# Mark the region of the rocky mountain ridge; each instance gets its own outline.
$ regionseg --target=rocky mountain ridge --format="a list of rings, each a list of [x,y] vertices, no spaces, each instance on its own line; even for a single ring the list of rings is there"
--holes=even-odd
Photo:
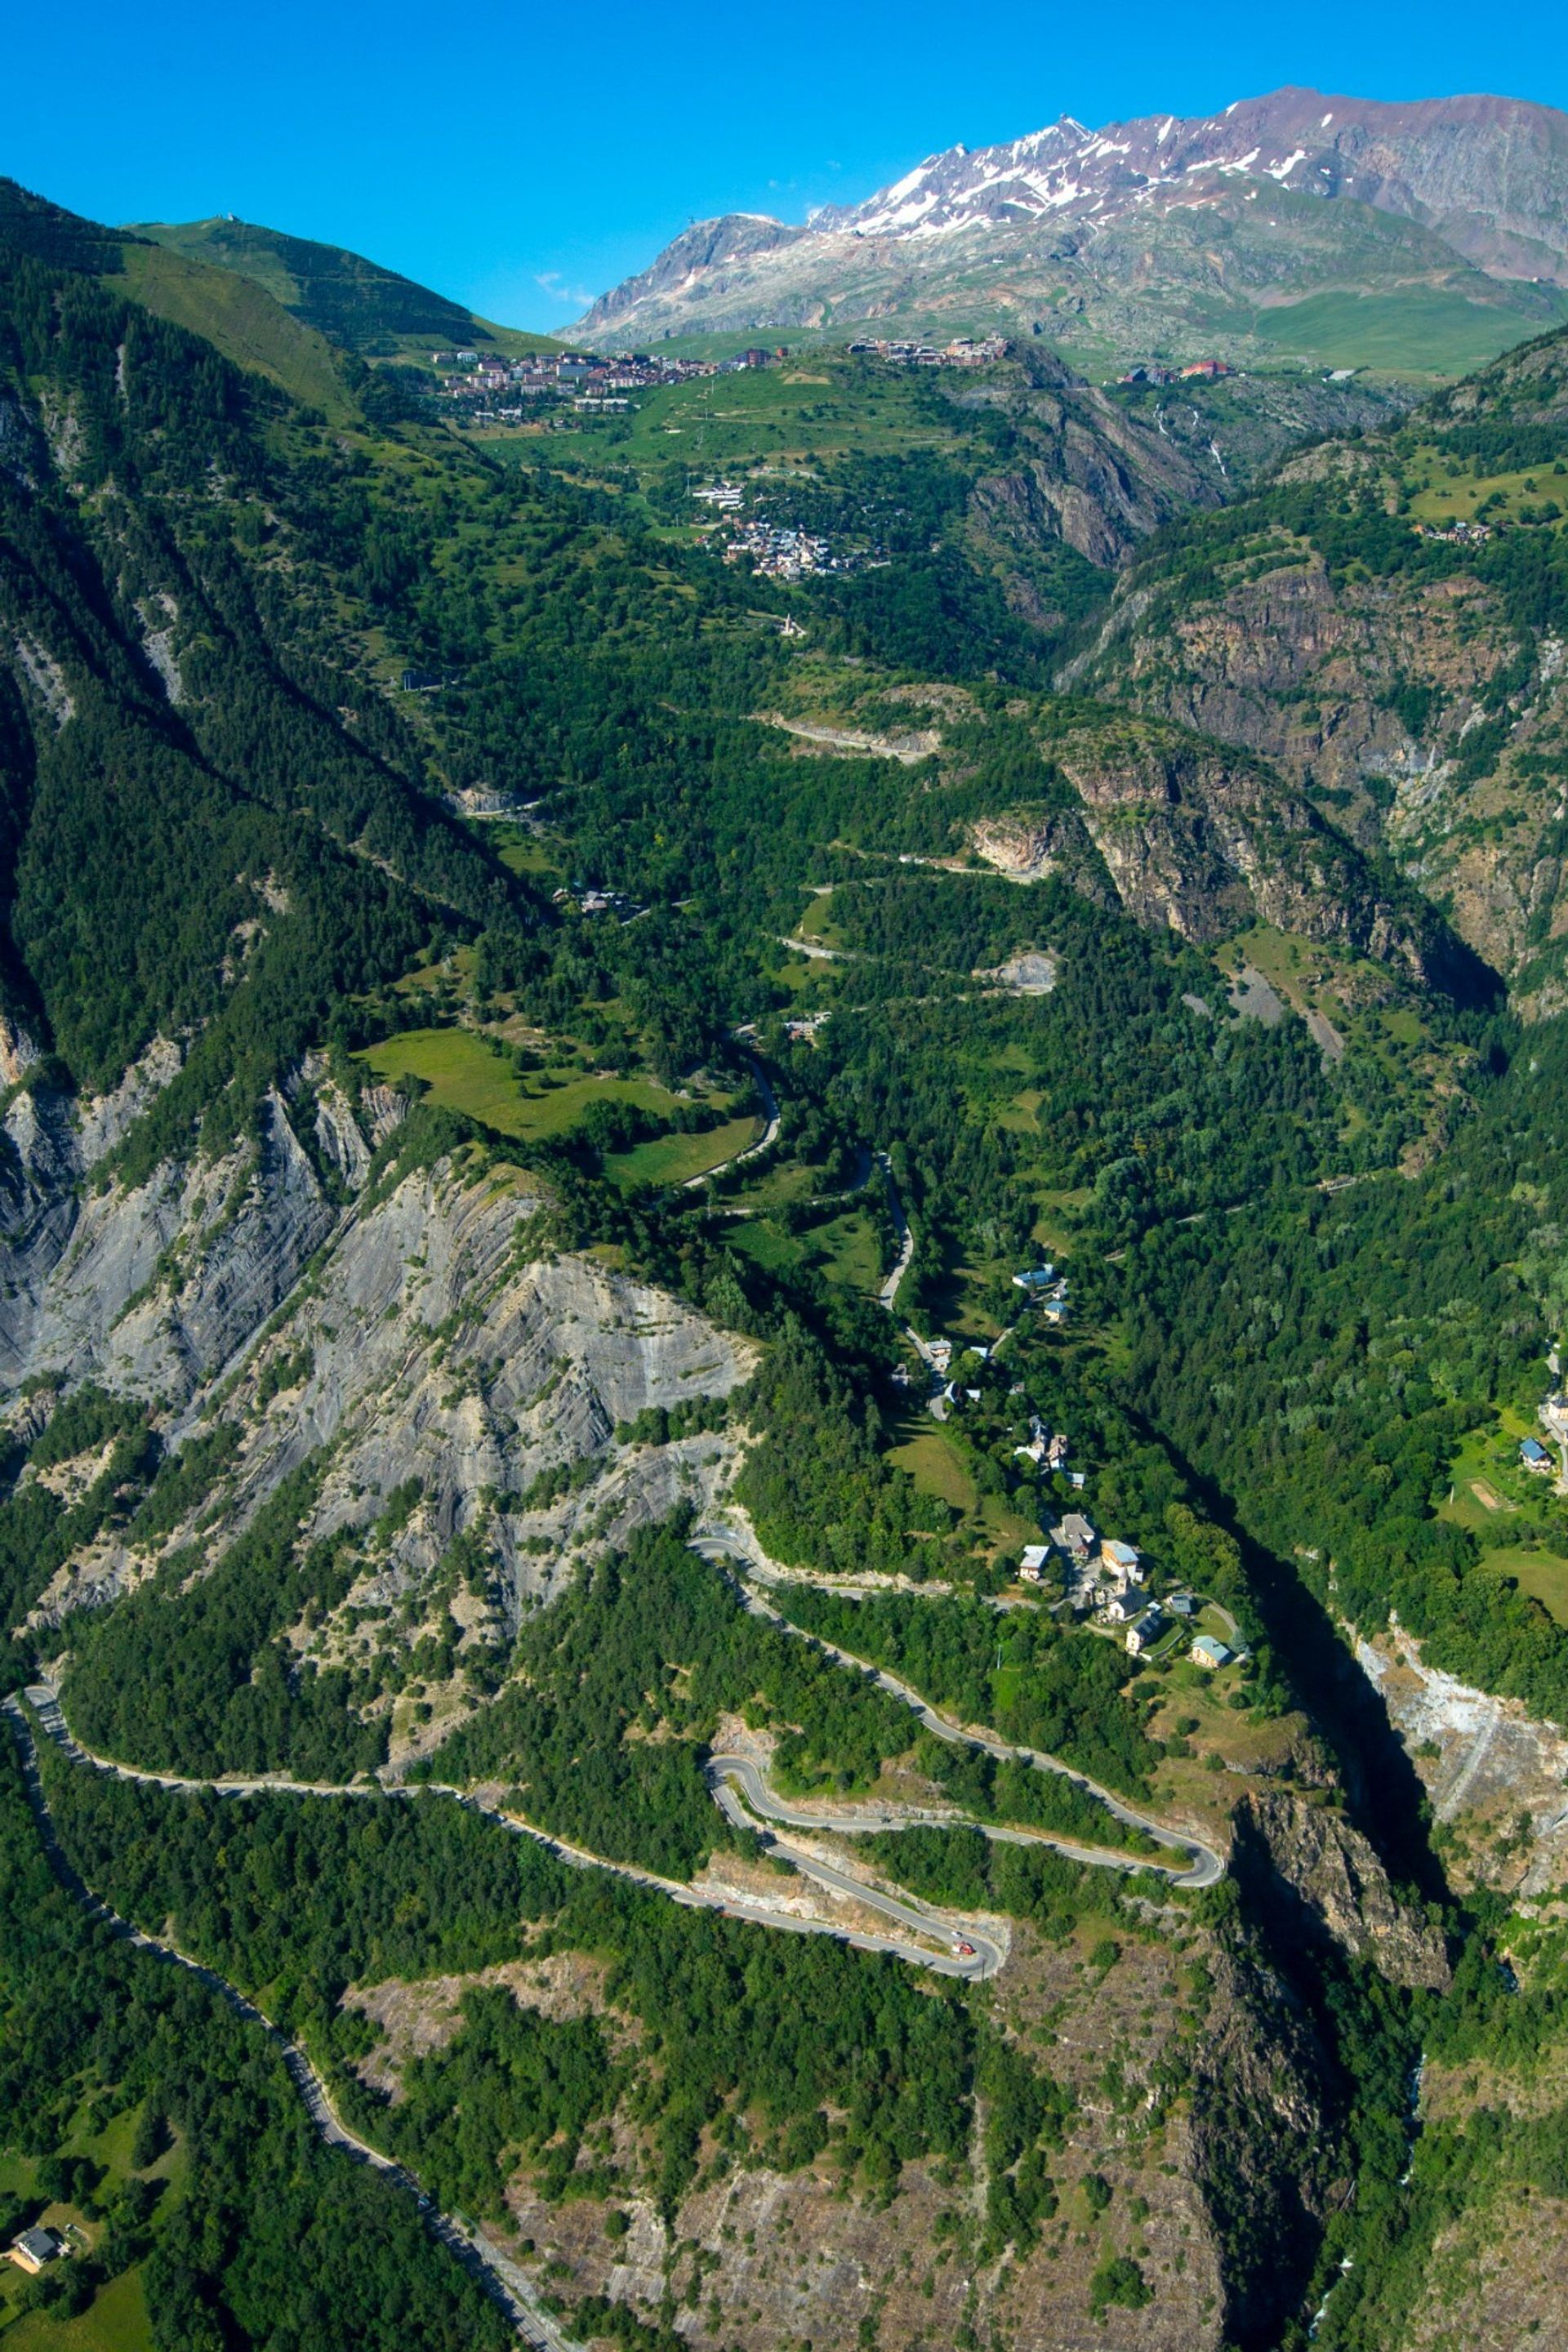
[[[858,205],[823,208],[800,226],[751,214],[725,215],[686,230],[642,273],[600,297],[579,324],[590,341],[768,325],[840,332],[852,321],[988,320],[1012,333],[1046,331],[1058,342],[1196,357],[1201,343],[1231,356],[1282,336],[1306,346],[1343,324],[1267,315],[1348,288],[1397,300],[1418,288],[1445,300],[1473,338],[1490,332],[1494,350],[1555,315],[1552,289],[1568,283],[1568,119],[1552,109],[1504,98],[1466,97],[1396,106],[1289,88],[1195,121],[1161,115],[1092,131],[1069,117],[1002,146],[942,151]]]
[[[1420,222],[1483,269],[1562,280],[1568,272],[1568,118],[1551,107],[1486,96],[1391,105],[1289,87],[1199,120],[1159,116],[1090,130],[1068,116],[1017,142],[972,152],[961,146],[929,159],[890,188],[853,207],[826,209],[813,215],[807,229],[864,236],[918,237],[947,234],[977,225],[1016,226],[1028,216],[1109,222],[1137,209],[1212,202],[1219,178],[1269,179],[1281,190],[1365,205]]]

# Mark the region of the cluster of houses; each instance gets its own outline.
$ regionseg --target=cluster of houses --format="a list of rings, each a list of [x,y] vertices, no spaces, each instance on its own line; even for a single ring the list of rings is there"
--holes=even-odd
[[[626,894],[588,884],[574,883],[568,887],[558,888],[552,893],[552,902],[563,907],[574,907],[577,912],[585,916],[615,915],[625,920],[642,910]]]
[[[1128,1654],[1138,1658],[1166,1640],[1174,1627],[1179,1648],[1183,1625],[1192,1628],[1202,1605],[1192,1593],[1180,1590],[1156,1601],[1147,1589],[1147,1569],[1136,1547],[1120,1538],[1100,1536],[1083,1512],[1072,1509],[1051,1527],[1047,1539],[1024,1548],[1017,1574],[1026,1586],[1061,1585],[1061,1605],[1120,1636]],[[1070,1443],[1065,1433],[1050,1430],[1037,1412],[1029,1410],[1027,1442],[1014,1446],[1014,1455],[1046,1475],[1062,1475],[1081,1493],[1087,1474],[1069,1468]],[[952,1377],[956,1343],[948,1338],[919,1343],[931,1380],[929,1411],[942,1422],[956,1405],[982,1401],[982,1389],[962,1385]],[[1194,1632],[1185,1652],[1192,1663],[1209,1672],[1227,1664],[1238,1654],[1214,1635]],[[965,1350],[984,1361],[993,1351],[982,1344]],[[1014,1277],[1026,1290],[1036,1286],[1024,1277]],[[1568,1401],[1564,1401],[1564,1426],[1568,1429]],[[1052,1268],[1037,1270],[1051,1280]]]
[[[1416,535],[1435,541],[1461,544],[1481,544],[1489,541],[1492,534],[1490,525],[1457,519],[1454,522],[1438,525],[1417,521],[1413,527]]]
[[[1030,1412],[1030,1443],[1014,1448],[1016,1456],[1027,1459],[1047,1473],[1066,1471],[1069,1448],[1068,1437],[1062,1433],[1048,1433],[1037,1414]]]
[[[843,572],[856,568],[854,558],[834,552],[829,541],[797,529],[772,524],[760,515],[742,519],[723,543],[723,561],[730,565],[747,559],[760,575],[793,581],[805,576]]]
[[[1123,385],[1144,384],[1164,387],[1184,380],[1217,381],[1230,376],[1236,372],[1227,362],[1213,358],[1197,361],[1175,370],[1155,363],[1138,363],[1117,380]]]
[[[994,334],[977,341],[967,337],[955,338],[940,349],[913,340],[859,339],[848,345],[852,355],[873,356],[896,364],[940,367],[975,367],[993,364],[1005,358],[1012,347],[1009,340]]]
[[[722,542],[723,561],[730,565],[746,559],[761,575],[788,580],[828,573],[843,573],[879,561],[874,556],[857,556],[835,551],[828,539],[795,528],[773,523],[761,514],[743,516],[746,494],[742,487],[722,478],[691,490],[693,500],[712,509],[716,516],[737,518]]]
[[[1041,1306],[1047,1321],[1058,1325],[1066,1320],[1068,1312],[1069,1285],[1066,1277],[1058,1276],[1054,1265],[1047,1264],[1043,1266],[1027,1269],[1012,1276],[1013,1285],[1022,1290],[1030,1300]]]
[[[464,351],[431,352],[431,362],[446,396],[484,409],[498,400],[515,404],[492,411],[503,419],[521,417],[528,406],[568,400],[578,409],[626,410],[631,393],[689,380],[761,368],[787,356],[787,346],[770,349],[756,347],[720,361],[692,361],[631,352],[607,356],[574,351],[556,355],[542,354],[511,361],[500,354]]]
[[[1118,1538],[1100,1538],[1084,1515],[1072,1511],[1051,1528],[1048,1540],[1024,1549],[1019,1571],[1021,1580],[1037,1586],[1059,1578],[1066,1601],[1077,1614],[1090,1615],[1099,1623],[1120,1632],[1126,1651],[1136,1658],[1165,1639],[1173,1622],[1178,1628],[1197,1617],[1200,1604],[1193,1594],[1180,1591],[1157,1602],[1146,1592],[1147,1571],[1136,1547]],[[1228,1663],[1235,1654],[1215,1636],[1199,1633],[1192,1641],[1186,1653],[1193,1663],[1210,1672]]]

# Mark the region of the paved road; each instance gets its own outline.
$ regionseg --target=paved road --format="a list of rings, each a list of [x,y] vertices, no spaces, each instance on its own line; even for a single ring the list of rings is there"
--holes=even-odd
[[[819,942],[781,935],[779,943],[810,960],[828,961],[845,960],[847,951],[830,949]]]
[[[424,1795],[447,1797],[514,1835],[528,1837],[569,1867],[606,1873],[688,1907],[714,1909],[739,1919],[788,1933],[822,1935],[868,1951],[882,1952],[938,1973],[969,1979],[995,1973],[984,1964],[987,1945],[961,1922],[888,1897],[773,1840],[774,1850],[802,1874],[839,1893],[847,1892],[907,1932],[885,1937],[847,1930],[828,1921],[801,1918],[759,1897],[679,1882],[573,1844],[450,1784],[308,1783],[279,1777],[199,1779],[144,1769],[107,1759],[83,1747],[68,1727],[54,1685],[31,1685],[26,1695],[45,1733],[77,1764],[114,1777],[177,1791],[207,1790],[226,1796],[288,1795],[310,1798],[362,1798],[383,1795],[411,1801]],[[907,1940],[911,1925],[923,1935],[935,1934],[945,1948],[939,1953]],[[977,1947],[974,1959],[955,1953],[959,1930]],[[731,1819],[736,1819],[720,1780],[714,1783],[715,1800]],[[995,1967],[1005,1958],[1005,1947],[997,1953]]]
[[[1007,1742],[988,1729],[961,1725],[936,1710],[914,1687],[890,1673],[819,1636],[804,1632],[752,1588],[742,1574],[735,1580],[748,1609],[866,1675],[910,1708],[922,1727],[947,1742],[984,1748],[1001,1758],[1020,1759],[1063,1777],[1106,1806],[1115,1819],[1189,1858],[1185,1869],[1079,1846],[1044,1832],[1035,1833],[1037,1840],[1093,1864],[1127,1870],[1155,1869],[1177,1886],[1197,1889],[1215,1885],[1225,1874],[1225,1862],[1219,1852],[1187,1832],[1179,1832],[1139,1811],[1088,1777],[1045,1752]],[[755,1555],[739,1537],[728,1529],[709,1529],[693,1538],[692,1548],[714,1562],[729,1562],[749,1572],[756,1569]]]
[[[900,1244],[899,1257],[879,1292],[879,1304],[891,1314],[899,1287],[912,1260],[915,1244],[898,1191],[888,1155],[879,1151],[876,1160],[885,1177],[889,1209]]]
[[[697,1190],[709,1182],[711,1178],[730,1169],[746,1162],[766,1151],[776,1139],[780,1130],[781,1116],[778,1104],[760,1063],[752,1059],[750,1066],[763,1106],[764,1126],[763,1134],[745,1149],[698,1175],[683,1181],[677,1189]]]
[[[784,1801],[768,1786],[753,1759],[721,1755],[711,1759],[708,1772],[731,1780],[742,1789],[749,1805],[763,1818],[802,1830],[851,1836],[921,1826],[974,1829],[994,1843],[1022,1845],[1044,1844],[1088,1865],[1119,1867],[1132,1872],[1147,1865],[1137,1857],[1120,1854],[1115,1850],[1077,1844],[1062,1836],[1038,1830],[994,1824],[953,1808],[922,1807],[881,1801],[842,1802],[837,1811],[819,1811]]]
[[[458,2218],[438,2211],[405,2168],[350,2129],[336,2113],[326,2086],[305,2053],[232,1983],[167,1939],[155,1937],[138,1928],[84,1885],[60,1849],[39,1774],[34,1733],[24,1708],[13,1695],[2,1703],[20,1748],[27,1792],[49,1861],[61,1883],[82,1906],[133,1948],[188,1971],[237,2014],[265,2033],[276,2050],[322,2142],[374,2168],[416,2200],[426,2229],[476,2276],[524,2338],[541,2352],[580,2352],[537,2301],[533,2288],[520,2267]],[[64,1727],[52,1689],[37,1685],[26,1695],[42,1719],[44,1705]],[[86,1758],[67,1735],[61,1743]]]
[[[784,1806],[767,1787],[752,1759],[720,1754],[710,1759],[706,1770],[717,1801],[731,1822],[760,1834],[769,1850],[790,1863],[796,1871],[837,1895],[849,1895],[921,1937],[936,1937],[948,1950],[936,1958],[922,1947],[894,1946],[905,1958],[919,1958],[937,1972],[980,1982],[998,1973],[1010,1948],[1005,1936],[948,1912],[940,1912],[906,1895],[897,1899],[757,1828],[752,1812],[807,1830],[834,1831],[907,1826],[897,1809],[888,1809],[885,1819],[860,1818],[853,1822]],[[735,1796],[731,1783],[744,1794],[745,1804]],[[966,1942],[973,1948],[966,1954],[959,1948]]]

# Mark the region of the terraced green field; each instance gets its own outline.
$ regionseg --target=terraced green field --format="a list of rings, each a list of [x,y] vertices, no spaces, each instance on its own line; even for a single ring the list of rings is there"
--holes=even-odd
[[[624,1153],[608,1156],[605,1169],[616,1181],[627,1186],[645,1184],[670,1185],[689,1181],[735,1157],[756,1139],[759,1130],[755,1118],[744,1115],[702,1133],[672,1135],[650,1139]]]

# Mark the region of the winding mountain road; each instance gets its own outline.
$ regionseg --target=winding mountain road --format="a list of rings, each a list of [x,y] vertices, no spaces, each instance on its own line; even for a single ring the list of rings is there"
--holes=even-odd
[[[874,1158],[884,1174],[889,1210],[900,1242],[899,1256],[879,1291],[879,1304],[891,1314],[899,1288],[914,1255],[915,1243],[894,1178],[889,1155],[879,1151]]]
[[[77,1767],[174,1791],[207,1790],[232,1796],[289,1795],[302,1799],[447,1796],[514,1834],[527,1836],[571,1867],[607,1872],[687,1906],[712,1908],[777,1932],[819,1934],[962,1980],[984,1982],[1004,1967],[1009,1948],[1005,1927],[933,1908],[901,1890],[897,1896],[781,1838],[759,1822],[820,1834],[851,1834],[960,1820],[952,1813],[873,1801],[832,1811],[790,1802],[774,1794],[752,1758],[720,1753],[707,1764],[709,1785],[720,1809],[797,1874],[887,1920],[890,1933],[879,1935],[801,1917],[760,1896],[675,1882],[578,1847],[447,1784],[315,1783],[270,1775],[207,1779],[135,1767],[94,1754],[71,1734],[54,1685],[39,1682],[24,1695],[40,1728]],[[60,1849],[42,1781],[32,1719],[16,1696],[2,1703],[21,1750],[27,1791],[51,1866],[75,1900],[136,1948],[191,1972],[218,1998],[268,2036],[323,2143],[378,2170],[416,2200],[426,2227],[480,2283],[535,2352],[579,2352],[543,2307],[522,2268],[465,2221],[437,2210],[405,2168],[344,2125],[310,2059],[238,1988],[171,1941],[138,1928],[85,1885]],[[1215,1848],[1144,1816],[1059,1760],[951,1720],[900,1678],[793,1624],[745,1580],[761,1565],[752,1549],[730,1529],[710,1529],[693,1539],[692,1549],[731,1575],[746,1608],[869,1679],[906,1706],[933,1736],[1057,1771],[1100,1800],[1116,1818],[1190,1857],[1182,1872],[1037,1832],[971,1822],[997,1842],[1046,1844],[1084,1864],[1129,1871],[1157,1867],[1175,1885],[1195,1888],[1216,1884],[1226,1865]]]
[[[752,1058],[750,1067],[763,1107],[764,1124],[763,1133],[751,1144],[715,1166],[682,1181],[676,1189],[696,1191],[708,1184],[713,1177],[752,1160],[765,1152],[778,1138],[781,1123],[779,1105],[760,1063]]]
[[[706,1908],[783,1932],[822,1935],[868,1951],[885,1953],[944,1975],[974,1981],[994,1973],[1005,1958],[1007,1947],[955,1913],[938,1913],[910,1897],[895,1898],[771,1837],[764,1842],[802,1875],[887,1917],[901,1933],[885,1937],[792,1914],[760,1895],[677,1881],[574,1844],[451,1784],[423,1782],[412,1787],[370,1780],[346,1784],[304,1782],[279,1776],[202,1779],[134,1767],[86,1748],[68,1728],[54,1685],[32,1685],[25,1695],[45,1733],[74,1763],[115,1778],[179,1792],[205,1791],[234,1797],[278,1795],[319,1799],[363,1799],[380,1796],[410,1801],[423,1795],[447,1797],[511,1834],[527,1837],[569,1867],[604,1872],[690,1908]],[[728,1817],[754,1831],[756,1825],[727,1801],[721,1776],[710,1782],[716,1801]],[[939,1941],[940,1950],[909,1941],[910,1932]],[[957,1951],[960,1940],[974,1946],[971,1956]]]
[[[817,1635],[804,1631],[758,1592],[747,1578],[757,1570],[756,1554],[732,1530],[708,1528],[692,1538],[691,1548],[716,1565],[728,1563],[746,1608],[863,1675],[910,1709],[923,1727],[948,1743],[983,1748],[1001,1759],[1020,1760],[1059,1776],[1100,1802],[1116,1820],[1188,1858],[1186,1868],[1178,1869],[1143,1858],[1083,1846],[1045,1832],[1015,1832],[1021,1842],[1045,1843],[1083,1863],[1129,1871],[1155,1869],[1175,1885],[1194,1891],[1216,1885],[1226,1873],[1221,1853],[1188,1831],[1178,1831],[1136,1810],[1087,1776],[1044,1751],[1008,1742],[985,1728],[964,1726],[940,1712],[915,1688],[893,1674]],[[922,1818],[912,1811],[905,1820]],[[881,1821],[868,1826],[889,1826]]]
[[[889,1932],[882,1936],[795,1915],[763,1896],[674,1881],[580,1848],[447,1784],[317,1783],[274,1776],[205,1778],[147,1769],[96,1755],[71,1734],[54,1685],[39,1682],[25,1693],[39,1728],[79,1767],[175,1791],[208,1790],[232,1796],[289,1795],[302,1799],[446,1796],[514,1834],[529,1837],[570,1867],[607,1872],[686,1906],[711,1908],[778,1932],[820,1935],[968,1982],[986,1981],[1004,1967],[1009,1948],[1005,1927],[937,1909],[901,1890],[895,1895],[777,1836],[768,1823],[824,1834],[852,1834],[968,1819],[950,1812],[874,1801],[829,1811],[779,1798],[749,1756],[717,1753],[706,1767],[710,1788],[721,1811],[802,1877],[886,1920]],[[237,1987],[171,1942],[138,1928],[85,1885],[59,1847],[40,1774],[32,1719],[15,1695],[2,1702],[22,1751],[27,1790],[51,1864],[77,1901],[136,1948],[186,1969],[270,2039],[323,2142],[374,2168],[416,2199],[427,2229],[479,2279],[536,2352],[579,2352],[545,2310],[523,2269],[466,2221],[436,2210],[407,2170],[343,2125],[312,2062]],[[1212,1886],[1224,1874],[1224,1858],[1205,1842],[1145,1816],[1058,1759],[951,1719],[898,1676],[795,1625],[748,1580],[771,1567],[731,1528],[710,1528],[693,1538],[692,1549],[731,1576],[746,1609],[863,1675],[903,1704],[933,1736],[1058,1773],[1104,1804],[1115,1818],[1189,1858],[1184,1870],[1088,1846],[1041,1832],[970,1822],[997,1842],[1045,1844],[1085,1864],[1123,1870],[1157,1869],[1175,1886]]]
[[[969,1918],[956,1922],[952,1912],[940,1912],[907,1894],[897,1899],[820,1859],[757,1829],[752,1812],[808,1830],[836,1831],[905,1826],[905,1821],[891,1817],[880,1824],[868,1820],[847,1825],[842,1820],[786,1807],[771,1792],[752,1759],[721,1754],[710,1759],[706,1770],[716,1801],[731,1822],[762,1835],[769,1850],[832,1893],[865,1904],[917,1936],[940,1939],[949,1949],[941,1956],[906,1948],[905,1957],[919,1958],[934,1971],[969,1981],[983,1981],[999,1972],[1010,1948],[1005,1933]],[[744,1794],[745,1804],[735,1796],[731,1782]]]

